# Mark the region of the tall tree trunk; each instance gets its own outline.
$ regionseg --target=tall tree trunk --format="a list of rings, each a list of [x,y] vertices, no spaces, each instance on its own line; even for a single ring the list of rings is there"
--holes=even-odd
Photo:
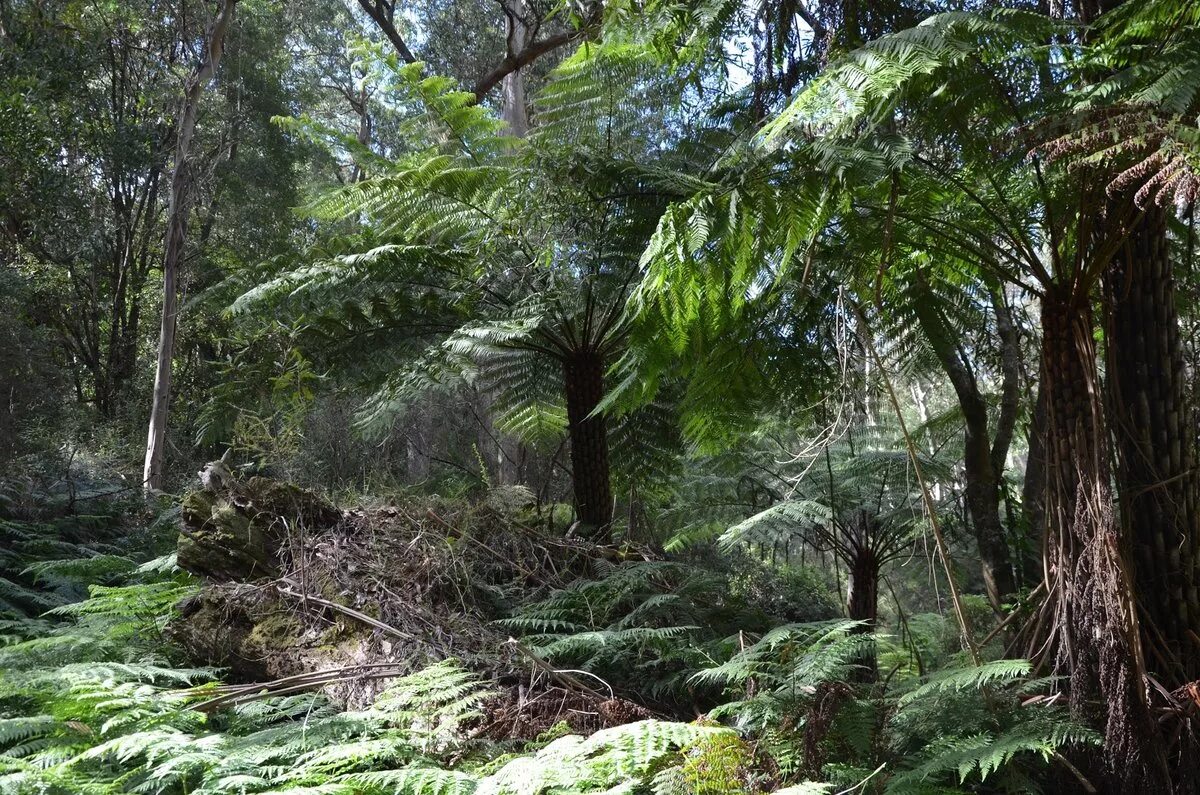
[[[178,128],[164,251],[163,308],[152,405],[143,472],[143,487],[148,491],[160,489],[162,484],[165,436],[171,388],[171,371],[174,349],[177,308],[176,282],[186,240],[189,155],[201,98],[206,84],[218,67],[224,48],[224,38],[232,22],[236,0],[222,0],[209,29],[204,59],[187,81]]]
[[[574,499],[578,519],[597,540],[606,541],[610,540],[613,505],[608,456],[607,422],[603,415],[590,416],[603,397],[604,362],[600,354],[591,350],[583,350],[564,362],[564,388],[567,405]]]
[[[518,68],[505,76],[502,82],[501,117],[508,127],[511,135],[521,138],[525,137],[528,131],[528,115],[524,71]],[[530,12],[525,0],[508,0],[501,4],[506,16],[507,53],[514,54],[523,50],[529,44],[530,34],[527,17]]]
[[[527,457],[527,451],[520,439],[505,433],[496,426],[494,409],[495,397],[489,392],[485,396],[481,417],[489,440],[487,457],[494,461],[495,477],[498,484],[514,485],[522,483],[526,475],[523,464]],[[502,79],[500,114],[508,129],[509,134],[516,138],[524,138],[528,132],[527,104],[524,71],[517,68]],[[506,34],[508,51],[515,52],[523,48],[530,37],[525,17],[529,12],[523,0],[506,0],[500,4],[506,16]]]
[[[1043,352],[1042,383],[1046,401],[1046,485],[1048,594],[1052,594],[1055,668],[1070,679],[1070,704],[1076,717],[1104,726],[1104,761],[1107,772],[1105,792],[1172,792],[1165,759],[1149,707],[1142,654],[1124,544],[1117,527],[1110,485],[1107,428],[1100,394],[1090,301],[1067,286],[1050,284],[1042,301]]]
[[[1044,388],[1039,384],[1033,407],[1028,436],[1028,451],[1022,488],[1022,502],[1029,525],[1035,539],[1042,538],[1046,530],[1044,503],[1046,474],[1045,469],[1045,438],[1047,421],[1046,416],[1047,412]]]
[[[1169,259],[1166,210],[1152,205],[1133,223],[1126,240],[1112,260],[1104,279],[1107,315],[1108,403],[1117,450],[1117,476],[1121,521],[1133,553],[1134,586],[1149,663],[1174,687],[1200,679],[1200,601],[1198,597],[1200,550],[1200,473],[1196,471],[1195,426],[1189,404],[1171,264]]]

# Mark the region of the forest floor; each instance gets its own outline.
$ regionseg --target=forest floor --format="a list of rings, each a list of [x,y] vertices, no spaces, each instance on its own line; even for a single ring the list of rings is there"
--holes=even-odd
[[[225,484],[219,492],[197,490],[183,499],[178,561],[181,568],[203,579],[202,588],[180,605],[180,614],[166,630],[194,663],[228,668],[228,685],[198,708],[211,709],[304,690],[318,690],[343,709],[362,709],[374,701],[391,680],[451,658],[495,684],[477,733],[494,739],[531,740],[561,722],[575,732],[589,732],[652,716],[649,709],[617,696],[611,686],[588,672],[559,670],[495,624],[519,604],[536,601],[617,561],[659,559],[650,549],[608,547],[538,529],[522,489],[496,490],[479,505],[437,498],[416,498],[338,510],[310,492],[260,477]]]
[[[1058,784],[1065,766],[1046,768],[1060,750],[1086,762],[1098,735],[1071,720],[1049,680],[1033,679],[1024,659],[963,663],[956,629],[935,613],[905,615],[898,634],[838,618],[838,606],[805,566],[774,566],[733,550],[672,556],[633,544],[597,544],[551,522],[557,511],[537,510],[524,489],[499,487],[477,501],[406,495],[340,507],[293,484],[257,477],[213,478],[156,514],[140,496],[109,495],[103,487],[45,492],[11,483],[0,495],[0,793],[17,795],[275,795],[574,795],[652,791],[658,795],[862,791],[897,793],[967,792],[984,782],[998,791],[1027,791],[1033,776]]]

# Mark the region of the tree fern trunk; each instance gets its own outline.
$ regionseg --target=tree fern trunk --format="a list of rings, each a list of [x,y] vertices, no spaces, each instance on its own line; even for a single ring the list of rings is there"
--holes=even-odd
[[[1200,575],[1197,571],[1200,476],[1196,471],[1195,428],[1189,404],[1168,244],[1166,211],[1152,206],[1135,222],[1126,241],[1111,262],[1105,277],[1108,354],[1108,402],[1117,449],[1117,479],[1120,495],[1120,518],[1133,553],[1135,587],[1149,663],[1177,686],[1200,678],[1200,602],[1197,591]]]
[[[877,519],[864,511],[859,511],[850,520],[855,526],[848,535],[861,542],[853,545],[853,555],[848,562],[849,574],[849,589],[847,597],[847,611],[849,619],[865,622],[854,631],[865,634],[874,632],[878,617],[878,592],[881,564],[871,541],[878,536]],[[859,661],[862,666],[861,676],[857,677],[859,681],[872,682],[877,678],[876,658],[871,652]]]
[[[1043,351],[1042,382],[1046,403],[1046,490],[1044,503],[1048,532],[1046,544],[1051,635],[1055,669],[1069,679],[1071,709],[1077,717],[1104,727],[1104,763],[1108,776],[1105,792],[1171,792],[1169,778],[1155,723],[1148,707],[1143,663],[1124,544],[1118,529],[1110,487],[1108,436],[1097,371],[1090,299],[1066,286],[1050,284],[1042,302]]]
[[[861,550],[851,562],[848,604],[848,614],[850,619],[867,622],[857,630],[867,634],[873,631],[878,615],[878,590],[879,568],[871,550]]]
[[[597,540],[609,541],[613,506],[608,457],[607,423],[603,416],[590,416],[603,397],[604,362],[601,356],[592,350],[579,351],[564,363],[564,383],[568,415],[574,497],[578,519]]]

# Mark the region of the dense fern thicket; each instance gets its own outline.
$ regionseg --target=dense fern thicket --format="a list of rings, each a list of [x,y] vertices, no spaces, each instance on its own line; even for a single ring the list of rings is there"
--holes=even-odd
[[[307,527],[321,541],[278,553],[281,567],[307,549],[307,584],[324,583],[306,606],[293,571],[223,582],[182,572],[174,554],[142,563],[112,553],[156,533],[174,538],[178,525],[162,519],[142,528],[114,502],[98,498],[88,509],[108,517],[111,548],[66,550],[92,557],[27,561],[28,589],[53,607],[7,621],[0,656],[0,791],[17,793],[405,793],[768,792],[804,780],[801,791],[828,792],[867,780],[889,792],[948,792],[957,784],[1020,788],[1061,749],[1095,741],[1088,731],[1072,723],[1022,661],[998,661],[975,669],[952,662],[931,677],[922,675],[957,647],[940,624],[899,637],[861,634],[854,623],[837,620],[782,625],[763,595],[783,581],[732,582],[728,569],[662,559],[647,550],[609,548],[547,537],[536,516],[501,495],[478,505],[413,499],[343,511],[333,528]],[[292,668],[224,668],[201,664],[187,633],[222,631],[196,612],[217,591],[228,625],[242,609]],[[387,572],[371,565],[395,545],[408,551],[404,594],[391,593]],[[864,654],[878,654],[889,680],[865,687],[851,686]],[[262,478],[229,487],[245,505],[267,506]],[[100,570],[108,583],[73,592],[62,584],[72,576],[95,581]],[[340,548],[339,567],[321,570],[319,560],[332,544]],[[57,521],[90,520],[59,505]],[[263,671],[273,680],[245,681],[245,675]],[[50,507],[23,510],[46,521]]]
[[[167,552],[173,545],[173,529],[177,511],[169,508],[159,513],[118,486],[60,481],[47,487],[30,480],[4,480],[0,488],[0,614],[16,630],[23,621],[34,625],[39,617],[88,596],[88,585],[111,585],[119,582],[152,556]]]

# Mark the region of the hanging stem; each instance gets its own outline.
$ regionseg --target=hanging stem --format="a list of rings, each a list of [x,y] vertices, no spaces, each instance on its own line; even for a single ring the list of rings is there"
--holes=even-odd
[[[980,652],[973,638],[969,620],[966,614],[957,582],[951,567],[948,549],[940,527],[932,495],[923,474],[914,441],[908,431],[894,387],[875,345],[864,314],[852,298],[849,303],[856,315],[863,331],[864,340],[871,357],[874,361],[887,392],[905,442],[907,453],[913,467],[916,478],[921,490],[923,504],[935,539],[935,543],[947,582],[955,614],[961,630],[964,645],[974,665],[981,665]]]

